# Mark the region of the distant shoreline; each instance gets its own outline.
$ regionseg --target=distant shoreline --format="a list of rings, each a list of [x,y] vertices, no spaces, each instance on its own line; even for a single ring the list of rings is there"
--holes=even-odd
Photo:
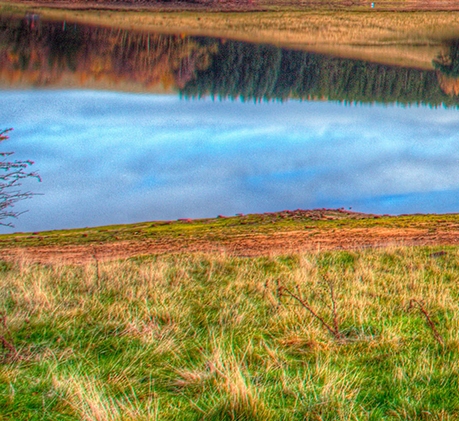
[[[274,45],[279,47],[378,63],[433,71],[432,61],[450,39],[459,39],[459,14],[450,11],[436,12],[414,12],[390,13],[369,8],[367,1],[361,3],[367,5],[332,9],[305,7],[293,7],[283,1],[260,0],[232,7],[232,3],[207,4],[183,2],[146,2],[139,4],[106,0],[100,2],[64,0],[52,3],[48,0],[22,1],[4,1],[0,3],[0,13],[23,15],[27,13],[35,13],[46,19],[167,34],[180,34],[186,36],[203,36]]]
[[[452,0],[438,0],[434,2],[427,0],[406,0],[402,1],[392,0],[381,0],[373,2],[368,0],[329,0],[325,2],[321,0],[312,0],[302,1],[300,5],[296,0],[139,0],[19,0],[2,0],[6,3],[46,7],[61,9],[69,9],[92,10],[96,9],[107,10],[143,10],[171,12],[191,11],[214,12],[226,12],[281,11],[335,10],[344,11],[404,11],[459,11],[459,2]]]

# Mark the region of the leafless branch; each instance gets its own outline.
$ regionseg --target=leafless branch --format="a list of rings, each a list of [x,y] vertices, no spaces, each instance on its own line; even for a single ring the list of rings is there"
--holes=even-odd
[[[323,326],[325,327],[328,332],[332,334],[335,339],[339,340],[343,339],[343,335],[340,332],[338,326],[332,326],[325,321],[310,305],[307,301],[303,300],[300,296],[294,293],[287,288],[283,286],[278,286],[278,295],[281,296],[286,294],[297,301],[300,305],[304,307],[313,317],[320,321]],[[338,323],[337,322],[337,318],[334,318],[334,322]]]
[[[408,308],[409,310],[415,308],[415,305],[417,305],[419,310],[424,316],[432,332],[434,337],[440,345],[444,346],[444,341],[442,337],[436,328],[435,324],[427,311],[419,300],[415,299],[411,299]]]
[[[8,160],[14,152],[0,152],[0,157],[4,159],[0,161],[0,225],[13,227],[12,222],[3,222],[4,220],[18,217],[22,212],[16,212],[10,209],[18,202],[30,198],[35,194],[31,192],[23,192],[19,190],[23,180],[29,178],[36,178],[39,182],[41,179],[37,172],[28,171],[28,168],[35,163],[29,160],[16,160],[12,161]],[[0,143],[8,138],[7,133],[13,129],[7,129],[0,132]]]
[[[3,348],[3,349],[8,351],[5,356],[5,358],[10,359],[17,359],[19,358],[19,354],[17,350],[11,341],[7,340],[5,334],[9,334],[9,330],[7,326],[6,318],[6,314],[0,314],[0,322],[2,327],[4,331],[4,334],[0,334],[0,342]]]

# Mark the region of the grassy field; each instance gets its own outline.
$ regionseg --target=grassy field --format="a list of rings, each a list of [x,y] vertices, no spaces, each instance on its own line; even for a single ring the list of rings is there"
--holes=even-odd
[[[0,369],[0,418],[7,420],[389,420],[451,420],[459,418],[459,271],[459,247],[438,249],[405,247],[375,250],[323,252],[256,258],[235,258],[223,254],[155,256],[105,263],[95,261],[82,266],[32,265],[25,262],[2,263],[0,278],[1,341],[3,346]]]

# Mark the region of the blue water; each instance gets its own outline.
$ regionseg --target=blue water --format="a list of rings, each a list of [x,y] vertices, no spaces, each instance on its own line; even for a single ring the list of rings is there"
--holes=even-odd
[[[14,150],[16,159],[32,159],[43,181],[28,180],[22,188],[42,194],[17,204],[15,211],[29,210],[15,222],[15,229],[1,228],[0,232],[30,231],[102,225],[163,219],[192,218],[303,208],[351,208],[356,211],[393,214],[459,212],[459,112],[453,109],[418,107],[348,105],[326,102],[246,103],[237,101],[185,100],[173,95],[126,94],[89,91],[31,90],[15,91],[1,91],[4,106],[0,110],[0,119],[4,127],[14,127],[9,140],[2,144],[3,150]]]

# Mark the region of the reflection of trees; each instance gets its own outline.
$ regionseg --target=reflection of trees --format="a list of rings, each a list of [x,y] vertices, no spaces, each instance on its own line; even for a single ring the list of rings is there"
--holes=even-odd
[[[447,53],[443,53],[438,56],[436,60],[432,61],[435,68],[447,76],[452,77],[459,77],[459,40],[453,40],[449,42],[447,47],[448,49]]]
[[[123,82],[138,83],[147,87],[161,82],[165,85],[183,86],[194,77],[197,70],[205,68],[209,62],[209,55],[215,48],[214,44],[203,45],[195,39],[179,36],[143,33],[116,28],[105,28],[56,22],[39,22],[33,26],[26,20],[5,20],[0,20],[0,45],[1,75],[3,80],[20,81],[37,85],[45,85],[59,82],[70,75],[82,85],[89,81]]]
[[[52,68],[55,64],[58,67],[66,67],[73,71],[77,70],[78,53],[81,49],[85,41],[84,36],[81,35],[78,27],[74,26],[66,30],[62,28],[54,26],[46,34],[44,42],[48,47],[48,51],[49,63]]]
[[[182,91],[183,95],[192,97],[207,96],[226,98],[240,98],[244,100],[282,100],[290,98],[307,99],[324,99],[353,102],[414,103],[425,103],[431,105],[457,105],[457,101],[444,93],[439,84],[435,71],[428,71],[384,65],[357,60],[337,58],[319,54],[282,49],[267,45],[258,45],[228,41],[219,45],[218,52],[212,56],[212,64],[207,68],[197,72],[196,77],[189,81]]]
[[[326,99],[351,102],[414,103],[454,106],[458,105],[456,81],[445,80],[447,74],[455,75],[459,70],[459,42],[450,42],[449,53],[435,62],[438,71],[427,71],[332,57],[324,55],[240,42],[138,32],[123,29],[38,21],[0,19],[0,79],[13,83],[26,83],[40,86],[68,82],[82,86],[93,84],[104,87],[126,83],[143,90],[158,86],[179,88],[184,96],[211,96],[225,98],[241,98],[245,100],[284,100],[289,98],[308,99]]]

